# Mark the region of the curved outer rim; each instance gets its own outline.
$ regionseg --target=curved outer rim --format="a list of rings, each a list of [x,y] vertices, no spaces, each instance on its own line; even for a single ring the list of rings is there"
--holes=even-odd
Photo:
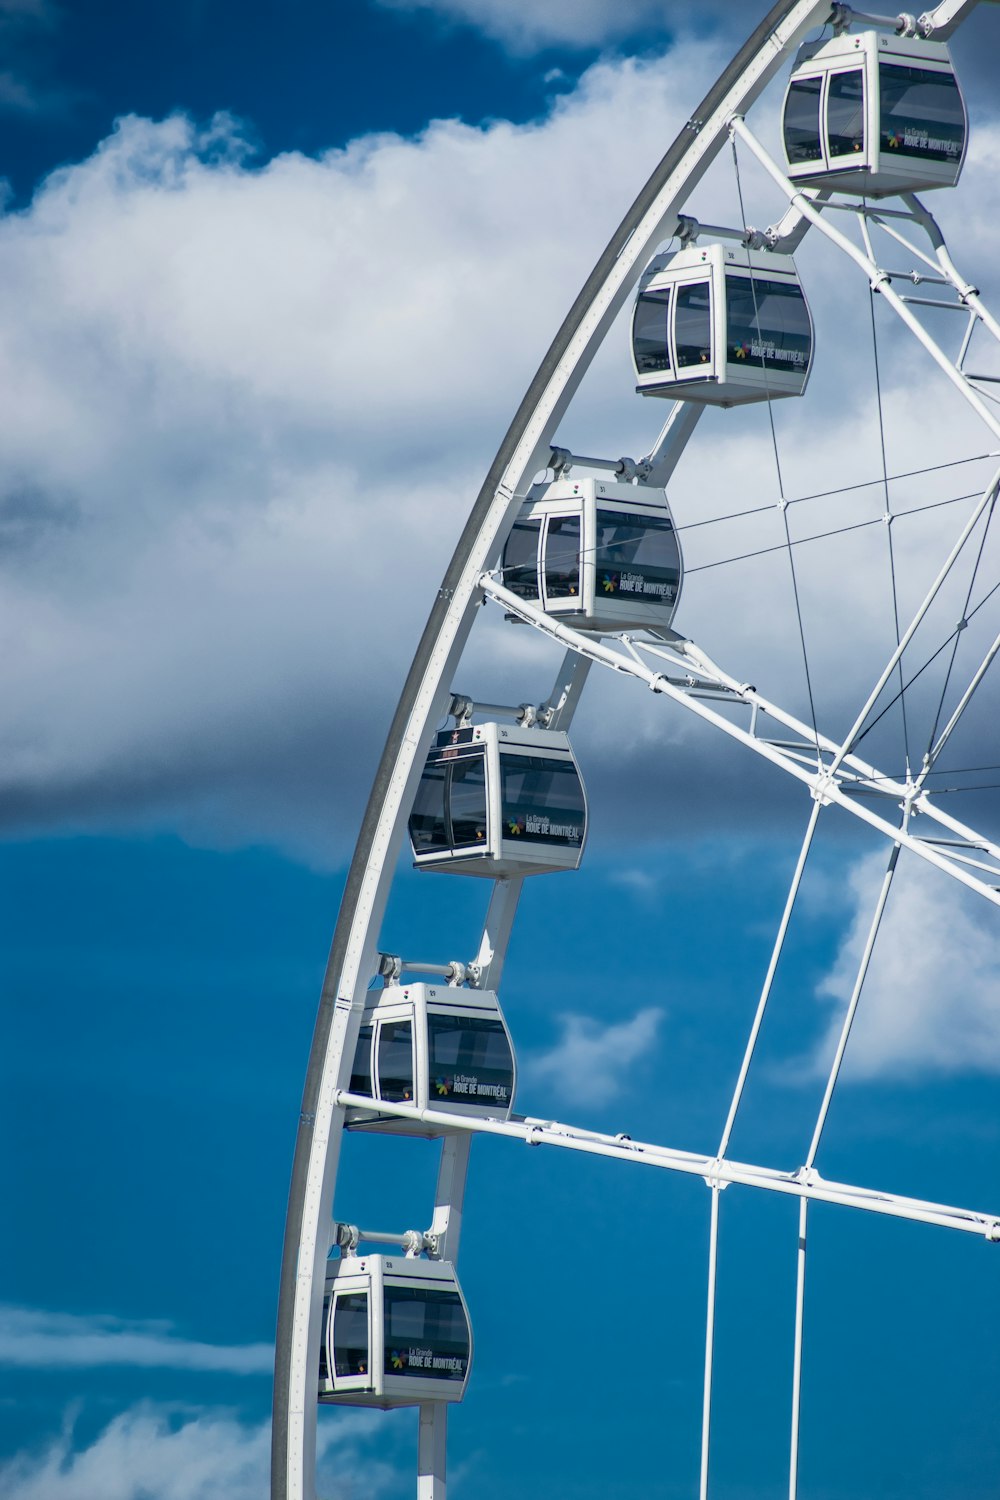
[[[309,1372],[317,1368],[325,1260],[331,1243],[332,1203],[344,1112],[332,1103],[344,1067],[350,1065],[366,982],[373,969],[378,932],[430,730],[445,708],[452,674],[469,632],[478,600],[477,579],[496,557],[529,480],[547,459],[551,438],[594,353],[640,275],[651,249],[724,143],[730,117],[751,105],[806,31],[831,17],[831,0],[778,0],[717,80],[641,190],[576,299],[526,393],[481,488],[435,600],[391,724],[348,873],[325,976],[307,1070],[293,1161],[280,1281],[272,1424],[272,1500],[313,1500],[317,1393]]]

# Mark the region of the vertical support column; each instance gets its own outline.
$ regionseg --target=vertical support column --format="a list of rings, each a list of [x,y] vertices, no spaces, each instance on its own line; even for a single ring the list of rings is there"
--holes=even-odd
[[[446,1462],[447,1406],[443,1403],[435,1405],[426,1404],[419,1407],[418,1464],[417,1500],[446,1500]]]
[[[799,1417],[801,1401],[801,1379],[804,1319],[804,1300],[807,1242],[808,1200],[803,1197],[800,1201],[795,1313],[792,1395],[793,1416],[790,1448],[789,1493],[790,1500],[796,1500],[797,1490],[799,1447]]]
[[[653,447],[645,459],[640,460],[640,470],[648,465],[646,472],[641,475],[641,482],[650,487],[665,488],[671,478],[689,439],[705,408],[695,402],[676,401]]]
[[[550,712],[546,727],[555,730],[568,731],[591,667],[591,661],[570,648],[565,654],[550,696],[544,708]]]
[[[523,877],[502,877],[495,881],[482,932],[479,950],[472,968],[477,988],[495,990],[498,986],[523,884]]]
[[[452,1261],[456,1260],[461,1229],[465,1189],[472,1138],[469,1132],[454,1132],[444,1137],[438,1175],[431,1233],[437,1237],[437,1258]]]
[[[713,1369],[719,1211],[721,1189],[716,1181],[712,1186],[712,1196],[708,1269],[705,1360],[704,1373],[701,1461],[699,1492],[700,1500],[707,1500],[708,1490]]]
[[[437,1257],[454,1262],[457,1258],[472,1136],[468,1133],[458,1132],[444,1136],[438,1175],[431,1232],[437,1236]],[[445,1500],[447,1461],[447,1423],[448,1409],[446,1403],[426,1403],[419,1408],[418,1464],[417,1500]]]

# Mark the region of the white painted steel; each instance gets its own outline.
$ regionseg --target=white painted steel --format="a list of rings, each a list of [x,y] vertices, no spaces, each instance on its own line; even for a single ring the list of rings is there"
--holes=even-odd
[[[923,784],[957,725],[990,666],[1000,651],[1000,633],[991,645],[964,692],[951,717],[932,748],[928,753],[925,764],[917,778],[918,784]]]
[[[714,1358],[720,1198],[722,1189],[717,1181],[711,1184],[711,1200],[707,1280],[706,1325],[703,1386],[701,1448],[699,1480],[699,1500],[708,1500]]]
[[[792,1420],[790,1438],[789,1471],[789,1500],[796,1500],[798,1483],[802,1365],[804,1322],[804,1306],[808,1219],[808,1201],[802,1198],[799,1207],[793,1347],[792,1395]]]
[[[851,802],[844,787],[880,784],[957,835],[961,848],[975,847],[1000,860],[1000,850],[935,808],[926,793],[884,779],[850,750],[819,737],[818,752],[839,756],[834,766],[805,767],[787,752],[732,724],[695,695],[710,687],[776,719],[809,744],[809,729],[689,652],[680,669],[692,679],[683,689],[626,652],[659,649],[648,643],[625,644],[617,653],[554,623],[549,628],[483,574],[496,557],[530,479],[547,458],[555,429],[603,337],[637,281],[651,248],[663,237],[732,128],[745,131],[740,117],[811,27],[831,14],[827,0],[781,0],[710,95],[703,116],[691,121],[603,257],[529,391],[488,478],[441,590],[393,725],[350,874],[323,992],[296,1149],[279,1314],[274,1413],[273,1500],[313,1500],[315,1458],[315,1386],[325,1258],[333,1240],[332,1206],[345,1108],[366,1102],[346,1091],[367,980],[375,969],[379,927],[432,725],[447,707],[450,683],[483,590],[568,647],[567,668],[553,698],[552,726],[566,728],[592,660],[640,678],[808,784],[817,806],[836,802],[999,905],[982,880],[961,870],[961,855],[946,856]],[[1000,1219],[974,1212],[826,1182],[814,1170],[789,1173],[607,1138],[542,1121],[478,1121],[456,1129],[455,1115],[386,1105],[385,1112],[449,1127],[443,1146],[432,1226],[440,1255],[457,1256],[471,1133],[495,1133],[704,1176],[712,1188],[716,1225],[720,1187],[730,1182],[949,1227],[1000,1239]],[[521,889],[519,879],[496,884],[474,965],[479,985],[496,988]],[[443,1500],[445,1489],[445,1411],[421,1411],[418,1500]],[[649,459],[648,482],[664,484],[697,418],[676,409]],[[948,35],[973,5],[951,0],[920,19],[926,34]],[[794,191],[792,236],[817,220],[816,195]],[[979,401],[976,409],[999,436],[1000,429]],[[703,1485],[707,1484],[707,1424]]]
[[[942,0],[939,4],[920,14],[917,24],[918,34],[946,41],[976,7],[980,0]],[[991,4],[997,0],[990,0]]]
[[[272,1500],[311,1500],[315,1492],[316,1405],[315,1386],[326,1258],[343,1118],[334,1098],[353,1057],[364,989],[374,969],[379,930],[431,728],[446,706],[451,678],[472,623],[479,576],[497,554],[530,477],[546,461],[556,427],[602,339],[633,288],[651,250],[725,141],[727,120],[752,103],[806,31],[829,14],[829,0],[781,0],[752,39],[745,65],[730,68],[712,110],[673,151],[678,160],[649,201],[637,200],[638,211],[621,243],[589,296],[549,373],[541,372],[529,393],[530,409],[520,412],[490,500],[486,486],[440,594],[442,605],[432,615],[387,746],[352,867],[325,981],[296,1145],[279,1302],[272,1437]]]
[[[869,1211],[876,1214],[962,1230],[993,1242],[1000,1241],[1000,1214],[956,1207],[904,1196],[891,1192],[826,1180],[814,1168],[789,1171],[745,1163],[706,1154],[684,1151],[650,1142],[603,1134],[561,1123],[528,1117],[504,1121],[457,1116],[438,1110],[393,1103],[385,1105],[385,1112],[434,1125],[445,1124],[455,1131],[502,1136],[521,1141],[531,1147],[549,1146],[703,1178],[709,1186],[738,1184],[793,1197]],[[364,1103],[364,1097],[342,1090],[334,1096],[339,1108],[352,1108]]]
[[[857,760],[820,733],[817,737],[820,748],[841,757],[841,764],[804,765],[795,755],[726,718],[699,698],[695,679],[685,688],[630,656],[603,643],[592,641],[534,608],[485,575],[480,582],[484,592],[510,612],[515,613],[543,632],[591,657],[596,662],[644,682],[655,693],[667,696],[803,783],[819,803],[835,803],[891,840],[897,840],[909,850],[999,907],[1000,893],[989,883],[971,874],[962,861],[940,854],[934,846],[886,820],[850,796],[846,787],[871,787],[908,803],[910,808],[957,832],[965,845],[976,846],[1000,861],[1000,847],[941,811],[925,790],[917,794],[914,784],[903,784],[865,764],[861,775],[848,778],[841,768]],[[801,735],[804,747],[814,737],[809,727],[767,700],[750,685],[741,685],[719,671],[716,681],[731,692],[733,699],[758,708]],[[650,651],[648,643],[629,643]],[[694,650],[691,642],[684,642],[685,649]]]
[[[766,973],[719,1145],[718,1156],[722,1159],[726,1154],[752,1061],[778,965],[814,836],[822,804],[817,798],[813,803],[804,837],[794,871]]]
[[[735,114],[730,124],[733,133],[746,144],[754,156],[775,182],[805,217],[864,271],[875,291],[881,293],[944,373],[994,435],[1000,437],[1000,421],[993,415],[929,334],[901,297],[893,289],[890,276],[844,235],[823,219],[822,213],[788,177],[774,161],[749,129],[741,117]]]

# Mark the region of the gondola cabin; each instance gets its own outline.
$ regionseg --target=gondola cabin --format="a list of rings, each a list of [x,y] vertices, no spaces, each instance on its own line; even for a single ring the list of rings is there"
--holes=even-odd
[[[364,1011],[349,1088],[352,1093],[368,1095],[375,1101],[403,1103],[459,1116],[507,1120],[512,1109],[516,1071],[511,1039],[496,996],[493,992],[418,983],[389,985],[376,992]],[[356,1108],[347,1115],[348,1127],[388,1133],[431,1136],[443,1133],[443,1125],[409,1120]]]
[[[873,30],[806,44],[799,51],[783,105],[783,138],[789,176],[795,181],[847,193],[876,197],[954,185],[960,174],[967,142],[967,115],[946,44],[921,39],[888,35]]]
[[[426,761],[408,824],[416,867],[492,878],[577,869],[580,863],[586,834],[587,798],[567,736],[560,732],[488,722],[439,732]]]
[[[576,629],[611,632],[632,628],[669,628],[677,604],[682,576],[681,552],[664,490],[583,478],[559,480],[536,488],[515,523],[504,550],[502,568],[503,585],[523,599],[537,601],[548,613],[564,616]]]
[[[655,258],[642,279],[633,314],[632,349],[638,392],[645,396],[660,396],[727,406],[803,393],[808,376],[813,343],[810,313],[791,257],[716,244],[691,246],[668,256]]]
[[[465,1394],[472,1354],[472,1337],[467,1309],[451,1264],[416,1258],[374,1255],[345,1257],[328,1263],[319,1368],[319,1401],[387,1409],[429,1402],[459,1402]]]

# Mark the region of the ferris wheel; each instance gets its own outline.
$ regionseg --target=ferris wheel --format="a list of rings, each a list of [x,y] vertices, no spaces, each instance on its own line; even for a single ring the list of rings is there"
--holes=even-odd
[[[791,1500],[798,1487],[810,1211],[820,1202],[1000,1242],[1000,1209],[960,1207],[824,1177],[816,1166],[829,1113],[902,860],[1000,907],[1000,841],[954,816],[937,780],[1000,646],[983,631],[993,593],[987,539],[1000,488],[1000,470],[984,471],[910,608],[888,468],[883,468],[879,515],[841,525],[881,527],[893,634],[842,727],[814,692],[797,560],[801,543],[834,534],[835,524],[794,536],[788,512],[809,497],[785,493],[773,405],[802,395],[824,353],[795,256],[804,240],[822,241],[870,307],[877,368],[876,307],[912,337],[912,361],[931,361],[988,442],[1000,438],[999,374],[985,374],[1000,328],[948,246],[924,194],[958,184],[970,137],[966,109],[947,43],[977,0],[945,0],[921,16],[876,16],[825,0],[779,0],[724,71],[650,177],[573,304],[513,420],[445,572],[392,722],[350,867],[319,1008],[296,1142],[281,1278],[273,1417],[272,1500],[314,1500],[318,1405],[419,1409],[417,1500],[445,1500],[447,1410],[467,1392],[476,1312],[459,1285],[459,1239],[472,1136],[486,1134],[678,1173],[706,1183],[707,1256],[700,1435],[700,1498],[710,1496],[721,1195],[732,1184],[798,1201],[787,1469]],[[515,1113],[517,1038],[501,1007],[503,970],[525,878],[577,870],[584,856],[590,809],[569,732],[585,685],[603,669],[653,695],[665,715],[685,713],[733,743],[731,754],[768,763],[798,787],[803,827],[765,970],[755,978],[747,1036],[724,1118],[700,1152]],[[686,634],[682,591],[688,518],[668,504],[666,487],[708,407],[756,406],[774,439],[778,496],[768,506],[789,580],[807,709],[793,712]],[[819,828],[835,814],[863,823],[881,848],[880,877],[862,926],[805,1158],[793,1168],[735,1160],[730,1146]],[[579,454],[558,442],[566,413],[597,350],[629,303],[635,392],[667,416],[647,453],[637,459]],[[431,1138],[441,1143],[436,1190],[422,1227],[356,1224],[334,1196],[340,1158],[358,1136]],[[400,953],[382,922],[405,848],[418,871],[491,881],[480,941],[472,953]],[[455,673],[481,614],[555,645],[552,690],[539,702],[497,703],[456,691]],[[692,196],[722,152],[733,155],[739,222],[700,222]],[[778,75],[786,76],[777,154],[766,148],[750,111]],[[784,209],[768,228],[753,227],[752,173],[779,195]],[[943,600],[960,600],[960,620],[938,625]],[[455,886],[426,879],[431,901]]]

